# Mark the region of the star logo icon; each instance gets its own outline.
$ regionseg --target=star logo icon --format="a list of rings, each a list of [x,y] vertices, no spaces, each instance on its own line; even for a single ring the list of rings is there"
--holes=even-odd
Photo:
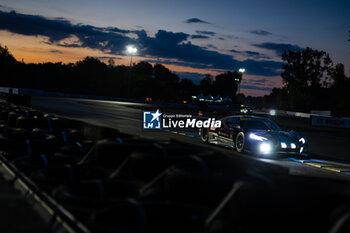
[[[161,129],[161,121],[160,117],[162,114],[159,110],[158,108],[157,111],[144,111],[143,114],[143,128],[146,129]]]
[[[160,117],[162,113],[159,112],[159,110],[158,108],[156,112],[151,114],[153,116],[151,120],[152,123],[154,120],[160,121],[159,120],[159,115]]]

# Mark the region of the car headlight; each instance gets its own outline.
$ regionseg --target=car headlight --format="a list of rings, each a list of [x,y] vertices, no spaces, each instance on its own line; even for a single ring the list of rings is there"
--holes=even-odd
[[[271,145],[268,143],[264,143],[266,142],[262,143],[261,143],[259,148],[261,153],[263,154],[267,154],[271,152]]]
[[[252,132],[249,136],[249,138],[255,140],[260,141],[264,141],[269,140],[265,137],[264,137],[257,135],[253,133]]]
[[[300,142],[303,144],[307,143],[306,142],[306,141],[303,137],[299,139],[299,143]]]
[[[281,142],[281,148],[285,149],[286,147],[287,149],[287,144],[283,142]]]

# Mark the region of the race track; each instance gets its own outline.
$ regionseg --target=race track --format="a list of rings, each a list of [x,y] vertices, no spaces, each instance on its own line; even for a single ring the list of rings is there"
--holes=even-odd
[[[93,124],[117,129],[122,132],[140,136],[157,140],[167,140],[172,139],[191,144],[210,147],[232,157],[247,160],[275,165],[288,169],[289,174],[297,175],[323,177],[350,180],[350,156],[348,156],[348,145],[350,145],[350,136],[346,135],[337,135],[327,132],[314,132],[307,130],[301,132],[304,137],[308,140],[310,156],[304,160],[303,159],[286,156],[276,158],[265,158],[239,154],[231,149],[224,148],[213,145],[203,144],[196,133],[192,131],[180,131],[148,130],[142,130],[142,110],[143,106],[149,108],[149,105],[122,102],[78,99],[42,97],[32,97],[32,107],[41,110],[69,118],[81,120]]]

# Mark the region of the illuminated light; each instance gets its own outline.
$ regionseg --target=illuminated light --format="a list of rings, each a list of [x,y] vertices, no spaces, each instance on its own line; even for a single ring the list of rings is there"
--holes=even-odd
[[[267,138],[260,136],[257,135],[253,133],[252,132],[249,136],[251,139],[261,141],[266,141],[267,139]]]
[[[128,47],[127,45],[127,53],[133,55],[137,53],[137,48],[133,46],[129,45]]]
[[[296,144],[292,143],[291,142],[291,147],[292,149],[296,149]]]
[[[183,103],[186,104],[188,102],[184,100]]]
[[[271,145],[268,143],[261,143],[259,148],[261,153],[263,154],[267,154],[271,152]]]
[[[287,148],[287,144],[283,142],[281,144],[281,148]]]
[[[241,106],[242,107],[244,107],[243,103]]]
[[[304,148],[305,147],[301,147],[300,149],[300,153],[302,153]]]
[[[245,68],[241,68],[238,70],[240,73],[244,73],[245,72]]]
[[[303,138],[300,138],[299,141],[300,142],[303,144],[307,143],[305,142],[307,141]]]
[[[273,109],[269,111],[269,114],[273,116],[277,115],[276,114],[276,110]]]

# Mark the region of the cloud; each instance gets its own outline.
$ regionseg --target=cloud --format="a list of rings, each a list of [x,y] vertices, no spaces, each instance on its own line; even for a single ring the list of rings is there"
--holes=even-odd
[[[67,20],[62,18],[49,19],[38,15],[30,15],[18,13],[14,11],[8,12],[0,11],[0,30],[6,30],[10,32],[30,36],[43,36],[48,38],[48,44],[56,44],[65,47],[87,47],[104,51],[108,50],[114,53],[120,54],[120,50],[125,48],[126,43],[132,42],[132,39],[121,33],[129,33],[131,31],[119,29],[115,27],[111,28],[103,28],[95,27],[90,25],[74,24]],[[79,43],[75,43],[61,42],[64,40],[75,36],[79,41]]]
[[[241,87],[243,89],[257,90],[270,91],[272,90],[272,86],[274,86],[274,83],[267,79],[245,79],[243,75],[243,77]]]
[[[30,15],[13,12],[6,12],[0,11],[0,30],[6,30],[14,33],[33,36],[43,36],[49,38],[45,43],[66,47],[77,47],[97,49],[107,54],[114,55],[125,55],[125,47],[129,44],[133,44],[139,48],[138,56],[147,58],[160,60],[166,64],[173,64],[195,68],[207,69],[220,71],[225,70],[236,70],[241,67],[246,68],[246,73],[255,75],[272,76],[279,75],[282,62],[249,59],[242,61],[236,60],[230,55],[210,50],[206,47],[198,46],[187,40],[191,38],[191,35],[181,32],[172,32],[163,30],[159,30],[153,37],[149,36],[145,30],[126,30],[115,27],[108,27],[102,28],[89,25],[73,24],[68,20],[61,18],[55,18],[51,19],[36,15]],[[269,44],[255,45],[265,47]],[[131,32],[134,36],[130,36]]]
[[[111,32],[125,33],[129,33],[133,31],[121,29],[114,27],[108,27],[107,30]]]
[[[217,49],[217,47],[211,44],[207,44],[206,47],[207,48],[213,49]]]
[[[63,52],[59,50],[50,50],[50,52],[54,53],[63,54]]]
[[[268,91],[270,91],[274,88],[260,87],[252,85],[241,85],[240,88],[243,89],[259,90]]]
[[[191,38],[194,39],[209,39],[209,37],[208,36],[200,35],[192,35]]]
[[[269,57],[259,52],[253,51],[248,51],[250,50],[244,51],[240,51],[233,49],[232,49],[228,51],[236,54],[242,54],[248,57],[253,58],[265,59],[269,59]]]
[[[203,35],[213,36],[217,34],[216,33],[211,31],[201,31],[197,30],[196,33]]]
[[[234,50],[236,49],[233,49],[229,50],[229,52],[236,53],[242,53],[242,51]]]
[[[243,77],[242,84],[252,85],[259,86],[266,86],[264,85],[268,84],[269,81],[266,79],[244,79]]]
[[[297,45],[287,44],[280,43],[264,42],[266,43],[257,44],[253,44],[253,46],[260,48],[271,50],[276,52],[277,55],[281,56],[284,52],[285,51],[296,51],[302,49],[302,48]]]
[[[191,19],[187,19],[185,22],[189,24],[192,23],[197,23],[208,24],[212,24],[208,22],[200,19],[198,18],[189,18]]]
[[[264,30],[251,30],[250,33],[253,34],[264,36],[272,35],[272,33]]]
[[[261,53],[253,51],[245,51],[246,54],[251,55],[257,56],[261,55]]]
[[[123,59],[119,57],[109,56],[98,56],[94,58],[103,59],[110,59],[121,60]]]

